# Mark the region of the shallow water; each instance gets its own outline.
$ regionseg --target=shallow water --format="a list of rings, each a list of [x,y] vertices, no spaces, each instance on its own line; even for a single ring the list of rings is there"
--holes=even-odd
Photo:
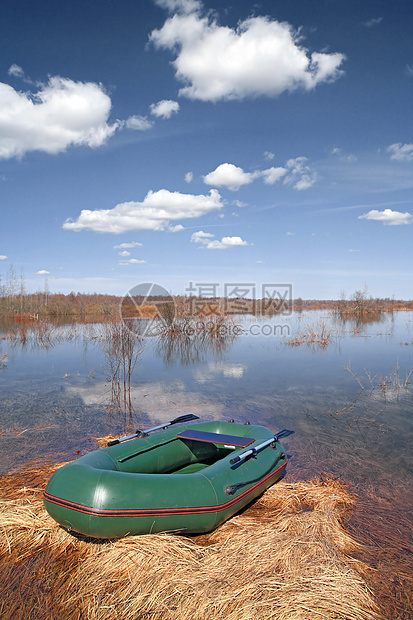
[[[353,322],[339,323],[328,312],[310,311],[262,319],[251,317],[242,319],[244,331],[219,340],[189,346],[147,338],[134,368],[129,392],[120,387],[120,401],[115,399],[108,358],[99,337],[99,326],[71,326],[55,328],[42,341],[29,333],[25,342],[0,335],[0,445],[2,449],[0,472],[10,471],[33,459],[47,455],[54,460],[69,460],[96,447],[93,438],[106,434],[120,435],[172,419],[182,413],[194,413],[204,420],[220,418],[263,424],[276,431],[286,427],[296,432],[284,442],[290,458],[287,476],[292,480],[316,476],[325,471],[353,483],[358,490],[367,487],[377,493],[391,489],[394,495],[404,493],[404,505],[412,505],[413,471],[412,449],[413,373],[413,312],[386,313],[380,322],[360,324]],[[317,334],[309,344],[303,337],[303,332]],[[328,343],[321,343],[323,329]]]

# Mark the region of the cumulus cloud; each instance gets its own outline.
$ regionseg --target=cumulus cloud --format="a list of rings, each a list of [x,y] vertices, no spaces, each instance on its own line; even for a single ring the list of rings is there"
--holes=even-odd
[[[199,195],[183,194],[179,192],[173,192],[163,189],[155,192],[149,191],[142,202],[127,202],[119,204],[112,209],[82,210],[77,220],[73,221],[69,219],[62,225],[64,229],[76,231],[87,229],[104,233],[123,233],[134,230],[153,230],[157,231],[170,230],[174,232],[182,229],[182,225],[171,226],[170,222],[183,219],[196,218],[223,207],[221,197],[217,190],[211,189],[208,195]]]
[[[413,160],[413,143],[405,144],[398,143],[394,143],[387,148],[387,151],[391,154],[389,158],[400,161],[409,161]]]
[[[123,257],[127,257],[131,255],[131,254],[128,250],[124,250],[118,253],[118,254]]]
[[[177,113],[180,107],[178,102],[171,100],[162,100],[158,102],[150,105],[150,110],[151,114],[157,117],[168,119],[172,116],[173,113]]]
[[[185,180],[188,184],[192,182],[193,180],[193,172],[187,172],[185,175]]]
[[[35,275],[50,275],[50,272],[46,270],[41,270],[37,271]]]
[[[179,232],[183,230],[184,230],[184,226],[183,226],[180,224],[176,225],[173,225],[175,226],[169,225],[168,228],[168,232],[174,233]]]
[[[287,169],[282,167],[272,167],[261,172],[261,176],[262,176],[265,184],[273,185],[284,176],[287,174]]]
[[[5,255],[0,255],[0,260],[6,260],[9,258]]]
[[[211,241],[206,245],[206,249],[226,249],[239,246],[245,246],[250,245],[244,240],[238,236],[234,236],[232,237],[222,237],[221,241],[215,240]]]
[[[303,157],[296,157],[298,158],[288,160],[284,166],[273,167],[263,170],[257,170],[251,173],[245,171],[240,167],[227,163],[221,164],[213,171],[203,177],[204,183],[216,187],[225,187],[233,191],[237,191],[243,186],[251,183],[258,178],[262,178],[265,184],[272,185],[283,179],[283,183],[291,186],[298,191],[307,189],[313,185],[317,180],[317,174],[308,164],[307,158]]]
[[[254,173],[247,173],[241,168],[229,163],[225,163],[220,165],[213,171],[203,177],[204,183],[217,187],[226,187],[233,191],[239,190],[241,186],[251,183],[257,175]]]
[[[223,237],[220,241],[212,238],[216,235],[210,233],[206,233],[202,230],[192,234],[191,238],[191,242],[199,244],[204,249],[214,250],[219,249],[226,249],[239,246],[246,246],[250,245],[249,243],[238,236],[229,237]]]
[[[215,234],[209,233],[207,233],[201,230],[192,234],[191,238],[191,242],[196,243],[201,243],[203,244],[208,243],[209,239],[213,238]]]
[[[41,86],[37,93],[19,92],[5,83],[0,83],[0,158],[22,157],[28,151],[42,151],[52,154],[61,152],[71,145],[95,147],[101,146],[121,125],[120,121],[108,125],[108,120],[111,108],[111,101],[100,84],[76,82],[58,76],[50,78],[48,84]]]
[[[202,18],[200,11],[202,3],[179,0],[158,0],[158,4],[176,14],[166,20],[161,29],[151,31],[150,40],[157,48],[170,49],[176,56],[173,62],[177,79],[185,85],[178,93],[189,98],[207,101],[227,100],[263,96],[275,97],[286,91],[301,89],[309,91],[321,83],[335,81],[343,73],[340,67],[345,59],[344,54],[315,52],[311,53],[301,45],[302,34],[288,23],[275,21],[267,17],[252,17],[240,23],[236,29],[220,26],[211,14]]]
[[[153,126],[153,122],[148,119],[144,116],[137,115],[133,115],[128,118],[125,122],[125,127],[132,130],[145,131],[151,129]]]
[[[363,219],[379,221],[386,225],[405,225],[413,223],[413,215],[408,212],[403,213],[389,209],[386,209],[382,211],[375,210],[371,210],[367,213],[357,217],[359,219]]]

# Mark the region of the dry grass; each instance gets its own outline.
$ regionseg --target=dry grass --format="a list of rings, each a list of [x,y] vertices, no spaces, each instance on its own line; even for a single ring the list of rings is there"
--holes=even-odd
[[[361,547],[348,533],[343,524],[355,501],[343,483],[333,479],[293,483],[280,482],[264,494],[255,504],[211,534],[192,538],[169,535],[133,536],[116,541],[95,542],[68,534],[49,518],[42,507],[41,492],[56,465],[46,465],[28,468],[25,473],[3,475],[0,508],[0,572],[0,618],[17,620],[115,619],[124,620],[212,620],[216,619],[237,620],[267,619],[288,620],[369,620],[381,618],[373,596],[365,582],[369,567],[354,557]]]

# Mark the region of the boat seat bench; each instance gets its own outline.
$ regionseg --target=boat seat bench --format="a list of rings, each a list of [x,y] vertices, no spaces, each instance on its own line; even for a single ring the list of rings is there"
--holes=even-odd
[[[254,438],[220,434],[216,433],[202,431],[194,429],[188,429],[176,435],[177,438],[204,442],[244,448],[253,443],[255,440]]]

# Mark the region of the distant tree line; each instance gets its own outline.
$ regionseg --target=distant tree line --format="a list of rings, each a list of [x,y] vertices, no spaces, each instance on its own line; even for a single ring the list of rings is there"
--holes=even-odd
[[[44,290],[31,293],[27,291],[23,275],[22,273],[18,278],[12,265],[5,277],[0,276],[0,316],[27,318],[33,317],[40,318],[85,318],[89,316],[96,318],[100,318],[113,315],[119,308],[120,298],[116,296],[93,293],[94,294],[85,294],[72,292],[68,294],[50,293],[47,280],[45,282]]]
[[[293,310],[299,311],[322,309],[333,310],[342,318],[348,318],[378,315],[384,312],[400,310],[413,310],[413,301],[398,300],[387,298],[371,298],[366,285],[363,290],[357,290],[347,298],[346,293],[342,291],[338,300],[325,300],[309,299],[305,300],[300,297],[293,300],[278,300],[278,304],[272,300],[208,298],[197,296],[179,296],[165,298],[162,305],[162,298],[147,298],[143,300],[135,299],[135,306],[142,308],[141,303],[147,303],[148,316],[157,311],[166,319],[168,314],[176,313],[180,316],[218,316],[236,314],[271,315]],[[50,293],[47,278],[43,290],[32,293],[27,291],[23,273],[18,277],[12,265],[5,277],[0,274],[0,316],[18,318],[69,319],[98,320],[119,315],[121,305],[126,310],[123,298],[113,295],[93,293],[89,294],[72,292],[68,294]],[[134,307],[131,307],[131,316],[135,316]]]

